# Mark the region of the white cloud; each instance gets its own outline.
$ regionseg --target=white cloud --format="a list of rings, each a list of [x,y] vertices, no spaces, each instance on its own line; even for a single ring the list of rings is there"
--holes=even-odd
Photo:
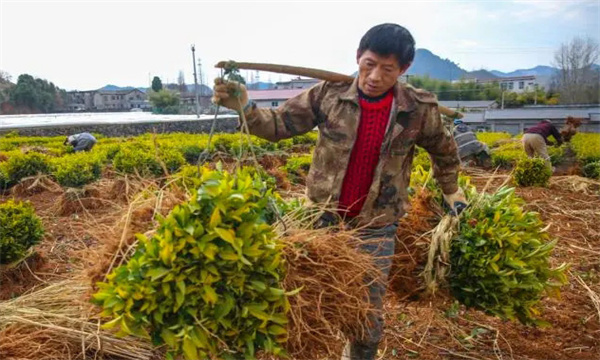
[[[556,18],[554,19],[560,22],[564,22],[566,20],[571,20],[583,15],[586,10],[583,8],[591,6],[598,6],[598,2],[593,0],[547,0],[543,1],[533,0],[513,0],[514,10],[512,13],[517,19],[524,21],[530,20],[533,18]]]

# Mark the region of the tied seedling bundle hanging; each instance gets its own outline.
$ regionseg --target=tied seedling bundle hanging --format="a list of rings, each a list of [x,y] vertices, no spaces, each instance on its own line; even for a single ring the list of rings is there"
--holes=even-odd
[[[479,194],[468,177],[459,176],[459,185],[464,189],[470,205],[457,217],[442,215],[438,209],[432,209],[441,219],[437,226],[427,234],[431,235],[428,260],[423,272],[424,286],[431,293],[443,287],[448,288],[453,296],[468,307],[474,307],[504,319],[517,320],[525,324],[548,325],[545,321],[539,318],[538,304],[545,295],[559,296],[561,286],[567,282],[565,272],[568,268],[567,263],[552,268],[549,259],[557,240],[551,239],[538,213],[526,210],[522,199],[515,195],[515,189],[503,185],[491,194],[486,193],[489,183]],[[442,200],[441,191],[430,180],[430,174],[418,168],[413,173],[411,186],[424,189],[431,193],[439,205]]]
[[[203,167],[201,175],[201,184],[190,200],[174,208],[166,218],[160,220],[161,224],[153,237],[139,236],[139,244],[133,258],[107,276],[107,282],[97,284],[100,290],[92,300],[104,308],[103,315],[113,318],[103,328],[119,327],[118,335],[132,334],[150,339],[157,345],[166,344],[169,350],[168,359],[182,353],[186,359],[204,359],[209,355],[227,359],[239,354],[252,359],[258,349],[277,355],[284,353],[282,345],[287,339],[286,323],[289,306],[287,297],[294,294],[284,290],[280,284],[285,270],[281,255],[281,245],[275,241],[275,233],[266,220],[269,216],[268,204],[273,194],[269,191],[261,193],[262,181],[246,171],[238,169],[235,175]]]
[[[104,307],[102,315],[109,318],[103,327],[118,330],[117,335],[133,334],[153,341],[155,345],[167,345],[169,359],[181,354],[187,359],[203,359],[208,357],[228,359],[240,356],[251,360],[260,353],[282,356],[287,353],[295,359],[311,359],[317,354],[327,357],[340,355],[345,336],[360,337],[370,308],[368,301],[368,288],[363,282],[363,278],[379,276],[368,255],[359,252],[351,232],[328,233],[327,229],[312,230],[298,226],[286,231],[280,222],[276,232],[270,224],[276,218],[268,204],[278,198],[271,190],[261,191],[263,184],[252,168],[238,169],[235,174],[203,167],[196,192],[190,200],[174,208],[151,237],[139,236],[139,243],[135,253],[126,263],[112,271],[105,282],[98,284],[99,291],[93,296],[93,302]],[[293,211],[286,222],[294,225]],[[302,209],[300,217],[308,210]]]

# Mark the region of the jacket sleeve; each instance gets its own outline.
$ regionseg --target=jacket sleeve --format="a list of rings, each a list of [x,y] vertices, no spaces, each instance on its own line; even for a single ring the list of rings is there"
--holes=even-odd
[[[319,118],[321,118],[320,104],[326,91],[326,83],[322,82],[288,100],[282,105],[276,109],[257,108],[255,105],[251,110],[246,112],[246,118],[250,133],[259,137],[272,141],[277,141],[306,133],[313,129],[318,123]]]
[[[550,129],[551,134],[555,139],[556,140],[558,145],[561,145],[563,141],[562,142],[562,137],[560,133],[555,126],[552,125]]]
[[[417,145],[421,146],[429,153],[433,167],[433,174],[444,194],[450,194],[455,193],[458,189],[458,173],[460,166],[460,160],[457,149],[457,146],[452,134],[444,125],[439,113],[437,105],[433,104],[422,104],[419,106],[421,113],[420,115],[423,119],[421,131],[416,141]]]

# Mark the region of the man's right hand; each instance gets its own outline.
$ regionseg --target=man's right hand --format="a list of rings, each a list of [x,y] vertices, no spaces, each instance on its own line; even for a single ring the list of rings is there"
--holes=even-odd
[[[236,111],[241,112],[246,104],[248,103],[248,94],[245,86],[244,85],[234,81],[225,81],[221,78],[216,78],[214,82],[215,84],[213,88],[213,95],[212,99],[213,103],[217,104]],[[236,97],[236,93],[240,96]]]

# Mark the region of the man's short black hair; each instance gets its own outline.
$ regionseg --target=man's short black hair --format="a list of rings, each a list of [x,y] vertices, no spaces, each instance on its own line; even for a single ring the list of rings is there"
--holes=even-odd
[[[397,59],[400,66],[408,65],[413,61],[415,54],[415,42],[410,32],[405,28],[399,25],[390,23],[384,23],[371,28],[361,39],[358,50],[360,55],[365,51],[369,50],[379,55],[384,56],[394,55]]]

